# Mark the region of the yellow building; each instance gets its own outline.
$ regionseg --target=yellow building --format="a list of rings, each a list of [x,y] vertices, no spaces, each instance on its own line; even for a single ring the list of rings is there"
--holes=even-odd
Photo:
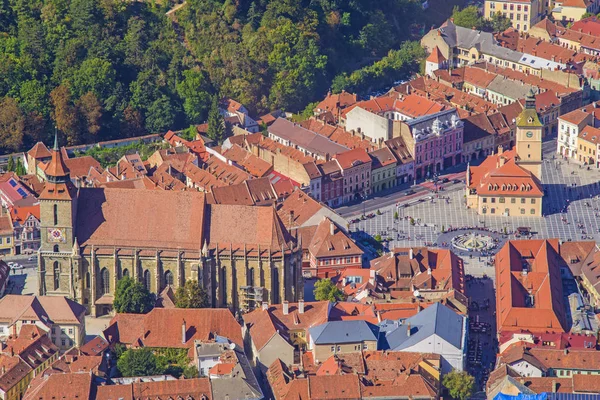
[[[23,329],[20,335],[7,341],[0,352],[0,400],[21,400],[26,391],[31,380],[46,369],[57,359],[59,352],[45,332],[37,326],[32,324]]]
[[[14,255],[14,250],[13,229],[12,220],[9,212],[0,206],[0,255]]]
[[[516,0],[486,0],[484,7],[484,17],[489,20],[493,17],[494,14],[500,13],[509,19],[512,23],[512,27],[521,32],[525,32],[539,21],[540,9],[540,2],[537,0],[524,0],[520,1]]]
[[[577,138],[577,157],[579,162],[598,168],[600,167],[600,163],[598,159],[598,152],[600,152],[600,129],[590,126],[586,126],[579,134]]]
[[[581,20],[585,13],[597,14],[599,10],[599,4],[597,1],[583,0],[555,0],[553,9],[551,10],[553,18],[557,21],[572,22]]]
[[[542,147],[542,134],[543,126],[536,111],[534,94],[530,92],[527,98],[525,107],[516,120],[516,144],[515,149],[506,152],[500,147],[498,153],[488,156],[480,166],[467,167],[466,190],[467,207],[474,209],[481,215],[524,216],[542,217],[542,198],[544,194],[541,179]]]

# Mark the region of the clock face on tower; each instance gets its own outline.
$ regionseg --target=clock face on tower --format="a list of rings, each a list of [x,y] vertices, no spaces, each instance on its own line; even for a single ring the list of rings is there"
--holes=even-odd
[[[47,234],[47,238],[48,242],[59,243],[65,242],[65,238],[63,233],[61,229],[57,228],[48,228]]]
[[[526,137],[528,138],[532,138],[533,136],[533,132],[529,131],[527,132],[526,133]]]

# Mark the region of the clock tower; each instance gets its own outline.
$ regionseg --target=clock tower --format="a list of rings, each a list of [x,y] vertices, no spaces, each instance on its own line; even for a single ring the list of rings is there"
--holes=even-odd
[[[517,162],[520,166],[529,171],[541,181],[542,151],[542,135],[543,125],[540,120],[536,110],[535,99],[535,95],[531,89],[526,98],[525,107],[516,119],[516,144]]]
[[[51,159],[44,171],[46,178],[45,186],[39,198],[40,204],[40,220],[41,242],[38,263],[39,285],[40,295],[62,295],[72,298],[76,298],[75,287],[76,280],[73,273],[74,266],[72,255],[75,241],[74,234],[74,225],[76,209],[77,190],[71,181],[69,170],[64,161],[63,154],[58,146],[56,135]]]

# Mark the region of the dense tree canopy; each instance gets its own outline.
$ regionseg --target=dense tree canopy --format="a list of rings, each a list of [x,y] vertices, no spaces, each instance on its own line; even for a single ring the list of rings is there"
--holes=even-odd
[[[140,314],[149,312],[153,308],[155,300],[154,295],[147,290],[141,283],[129,277],[123,277],[118,281],[113,302],[113,307],[117,313],[135,313]]]
[[[173,0],[138,2],[118,0],[0,0],[0,100],[8,109],[2,116],[0,152],[26,148],[38,140],[47,140],[57,126],[65,143],[74,144],[184,128],[208,120],[212,96],[229,96],[243,103],[254,113],[263,113],[279,107],[296,113],[324,95],[334,79],[334,89],[370,90],[402,78],[416,70],[414,60],[421,55],[414,45],[402,44],[410,39],[415,22],[427,17],[416,0],[189,0],[176,13],[165,14],[174,4]]]
[[[449,391],[450,396],[457,400],[464,400],[470,398],[473,392],[475,382],[473,377],[466,372],[454,370],[444,376],[443,380],[443,384],[445,388]]]
[[[198,281],[194,280],[187,280],[184,286],[177,287],[175,295],[175,305],[179,308],[204,308],[209,306],[208,296],[205,289],[198,284]]]
[[[338,287],[334,285],[330,279],[319,279],[315,284],[314,290],[313,292],[317,301],[325,301],[325,300],[333,302],[345,299],[344,298],[344,295]]]

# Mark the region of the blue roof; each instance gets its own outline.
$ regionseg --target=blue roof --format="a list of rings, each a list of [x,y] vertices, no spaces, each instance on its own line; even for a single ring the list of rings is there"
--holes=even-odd
[[[359,320],[353,321],[331,321],[309,329],[310,336],[315,344],[332,344],[353,343],[365,341],[377,341],[379,336],[379,327],[365,321]]]
[[[390,330],[388,326],[385,338],[387,342],[387,347],[392,350],[402,350],[417,344],[435,334],[437,335],[458,349],[462,349],[463,327],[464,317],[456,313],[444,305],[438,302],[426,308],[417,314],[405,320],[402,323],[396,322],[397,329]],[[410,335],[408,335],[408,326],[410,323]]]

